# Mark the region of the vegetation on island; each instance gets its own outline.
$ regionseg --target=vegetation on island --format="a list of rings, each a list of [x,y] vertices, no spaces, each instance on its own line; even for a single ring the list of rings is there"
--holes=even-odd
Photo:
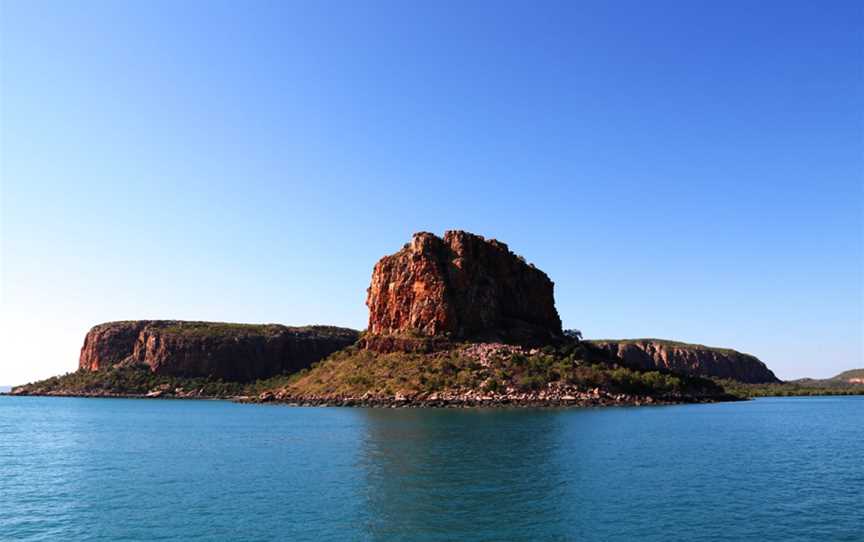
[[[440,392],[457,393],[476,391],[493,394],[537,392],[552,387],[566,387],[583,390],[600,389],[610,393],[647,397],[723,395],[723,387],[708,379],[654,371],[640,371],[620,365],[601,350],[589,344],[574,341],[562,346],[530,350],[512,346],[462,343],[442,351],[429,353],[407,352],[378,353],[355,345],[335,353],[307,369],[291,375],[282,375],[249,383],[228,382],[210,378],[190,378],[154,373],[143,365],[116,368],[100,371],[81,370],[16,388],[17,392],[48,395],[127,396],[228,397],[256,396],[264,392],[282,391],[290,395],[359,396],[367,393],[380,396],[411,395]]]
[[[493,395],[529,393],[553,389],[602,390],[606,393],[655,398],[712,397],[736,397],[742,399],[771,396],[864,395],[864,385],[850,383],[848,379],[861,378],[864,370],[848,371],[831,379],[820,380],[808,379],[772,384],[747,384],[731,380],[712,379],[653,370],[649,371],[628,367],[591,341],[579,341],[574,334],[573,339],[561,345],[530,349],[515,346],[474,343],[451,344],[449,348],[429,353],[400,351],[380,353],[354,345],[339,351],[301,372],[244,383],[205,377],[190,378],[152,372],[147,365],[122,366],[100,371],[81,370],[15,388],[13,392],[37,395],[122,396],[156,396],[198,398],[256,397],[264,393],[278,393],[284,396],[357,397],[365,394],[382,397],[407,396],[436,393],[464,393],[470,391]],[[183,333],[196,333],[198,326],[184,326]],[[207,333],[213,332],[213,326],[202,327]]]
[[[795,382],[787,382],[771,384],[749,384],[726,380],[718,381],[729,393],[744,398],[767,397],[802,396],[860,395],[864,395],[864,385],[852,385],[832,387],[806,386]]]
[[[746,384],[730,380],[719,381],[729,392],[744,397],[798,396],[864,395],[864,369],[854,369],[846,371],[827,379],[819,379],[805,378],[778,383],[766,384]]]
[[[21,386],[12,387],[20,393],[37,395],[102,396],[127,396],[134,397],[150,395],[190,398],[228,398],[249,395],[255,395],[269,389],[285,386],[300,375],[279,375],[268,379],[251,382],[235,382],[209,377],[187,377],[154,373],[145,365],[135,365],[118,367],[100,371],[79,370]]]
[[[336,353],[307,370],[296,375],[283,389],[290,395],[315,395],[358,396],[368,393],[375,395],[414,395],[423,393],[479,391],[489,393],[514,393],[536,392],[552,386],[566,386],[586,390],[598,388],[608,392],[640,396],[697,395],[724,394],[723,387],[708,379],[655,371],[641,371],[623,366],[592,345],[573,341],[563,346],[527,350],[517,347],[466,343],[444,351],[428,353],[406,352],[379,353],[353,346]]]
[[[228,337],[233,338],[247,336],[256,336],[271,337],[284,332],[287,327],[279,324],[254,324],[219,322],[171,321],[167,321],[163,323],[157,323],[161,333],[191,337]],[[294,332],[301,332],[316,335],[327,336],[331,334],[344,332],[344,328],[318,325],[287,328]]]
[[[35,395],[61,395],[106,396],[110,395],[131,396],[143,396],[149,393],[160,390],[173,393],[177,390],[197,396],[210,397],[227,397],[240,394],[244,388],[244,384],[207,378],[190,378],[154,373],[144,364],[134,366],[118,367],[100,371],[91,371],[84,369],[13,388],[13,392],[22,392]]]

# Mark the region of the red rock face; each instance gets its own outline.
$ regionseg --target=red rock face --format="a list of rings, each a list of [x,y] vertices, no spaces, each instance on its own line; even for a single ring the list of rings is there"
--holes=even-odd
[[[658,369],[693,375],[726,378],[748,383],[772,383],[780,381],[764,363],[754,356],[727,349],[710,348],[706,346],[647,339],[618,341],[591,341],[615,356],[629,366],[649,370]]]
[[[79,358],[79,369],[85,369],[91,371],[103,370],[108,368],[132,355],[135,346],[139,335],[148,322],[144,321],[129,321],[108,323],[95,326],[87,333]]]
[[[412,241],[395,254],[383,258],[375,265],[366,303],[370,312],[368,332],[374,336],[409,334],[424,336],[448,335],[454,339],[459,339],[544,344],[562,336],[561,322],[554,305],[553,284],[547,275],[511,252],[504,243],[461,231],[447,231],[443,238],[424,232],[415,234]]]
[[[79,360],[79,368],[92,371],[104,370],[117,365],[147,365],[154,372],[188,377],[207,376],[233,381],[246,381],[295,372],[355,342],[359,334],[354,330],[326,326],[292,327],[277,325],[255,325],[170,321],[130,321],[108,323],[94,326],[86,336]]]

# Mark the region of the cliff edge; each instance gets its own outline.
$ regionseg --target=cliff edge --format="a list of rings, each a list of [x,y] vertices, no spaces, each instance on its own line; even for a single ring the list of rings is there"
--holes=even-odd
[[[117,367],[145,365],[154,373],[190,377],[202,376],[240,382],[267,378],[304,369],[334,352],[352,344],[358,339],[359,333],[350,329],[328,326],[289,327],[275,324],[260,325],[164,320],[143,320],[105,323],[95,326],[87,333],[79,358],[79,370],[99,371]]]
[[[541,345],[562,337],[561,321],[554,304],[553,283],[546,274],[510,251],[507,244],[463,231],[446,231],[442,238],[427,232],[419,232],[397,253],[381,258],[374,267],[366,304],[369,309],[368,346],[387,343],[380,338],[404,335],[427,337],[445,336],[451,339]]]
[[[764,363],[754,356],[729,349],[657,339],[631,339],[629,340],[599,340],[590,342],[612,354],[628,366],[645,370],[662,370],[691,375],[706,376],[734,380],[747,383],[776,383],[781,382]]]

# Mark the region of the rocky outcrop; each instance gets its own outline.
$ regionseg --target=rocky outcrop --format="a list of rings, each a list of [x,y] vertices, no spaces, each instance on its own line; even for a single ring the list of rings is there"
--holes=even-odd
[[[444,336],[458,340],[477,340],[527,344],[546,344],[562,336],[561,322],[554,305],[553,284],[547,275],[510,251],[506,244],[462,231],[447,231],[442,239],[431,233],[419,232],[397,253],[384,257],[375,265],[367,299],[369,310],[368,345],[393,344],[374,337],[391,336],[433,337]]]
[[[637,339],[614,341],[588,341],[616,356],[626,365],[634,368],[665,370],[692,375],[725,378],[747,383],[775,383],[780,381],[764,363],[754,356],[738,352],[734,350],[708,347],[700,345],[653,339]]]
[[[326,326],[290,327],[272,324],[262,325],[172,321],[125,321],[97,325],[88,332],[79,359],[79,369],[97,371],[117,366],[146,365],[155,373],[192,377],[202,376],[242,382],[295,372],[305,368],[334,352],[354,343],[358,337],[358,332],[350,329]]]
[[[292,395],[284,390],[263,392],[256,396],[236,397],[237,402],[250,403],[282,403],[297,406],[324,406],[382,408],[504,408],[520,407],[543,408],[621,406],[664,405],[694,403],[711,403],[721,401],[737,401],[742,399],[721,391],[690,394],[680,393],[669,393],[657,397],[608,392],[599,388],[581,389],[575,386],[563,385],[540,391],[518,392],[453,391],[388,395],[367,393],[358,396],[348,395]]]
[[[446,337],[441,336],[421,337],[394,335],[382,335],[366,334],[360,343],[366,348],[381,353],[403,352],[424,353],[430,353],[449,350],[454,348],[458,345]]]

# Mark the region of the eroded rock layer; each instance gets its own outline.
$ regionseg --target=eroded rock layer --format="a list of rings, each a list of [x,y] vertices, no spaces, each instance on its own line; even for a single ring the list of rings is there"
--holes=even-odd
[[[707,347],[702,345],[682,343],[655,339],[637,339],[616,341],[590,341],[616,356],[628,366],[644,369],[658,369],[693,375],[726,378],[748,383],[771,383],[780,381],[764,363],[754,356],[729,349]]]
[[[558,338],[562,335],[561,322],[554,304],[553,283],[546,274],[510,251],[506,244],[462,231],[447,231],[443,238],[427,232],[418,233],[399,252],[382,258],[375,266],[367,298],[370,313],[368,331],[373,336],[409,335],[430,337],[442,335],[457,339],[545,344]]]
[[[147,365],[154,372],[188,377],[207,376],[233,381],[248,381],[299,371],[334,352],[354,343],[358,337],[358,332],[350,329],[326,326],[290,327],[273,324],[260,325],[173,321],[124,321],[97,325],[88,332],[79,359],[79,368],[92,371],[104,370],[117,365]]]

